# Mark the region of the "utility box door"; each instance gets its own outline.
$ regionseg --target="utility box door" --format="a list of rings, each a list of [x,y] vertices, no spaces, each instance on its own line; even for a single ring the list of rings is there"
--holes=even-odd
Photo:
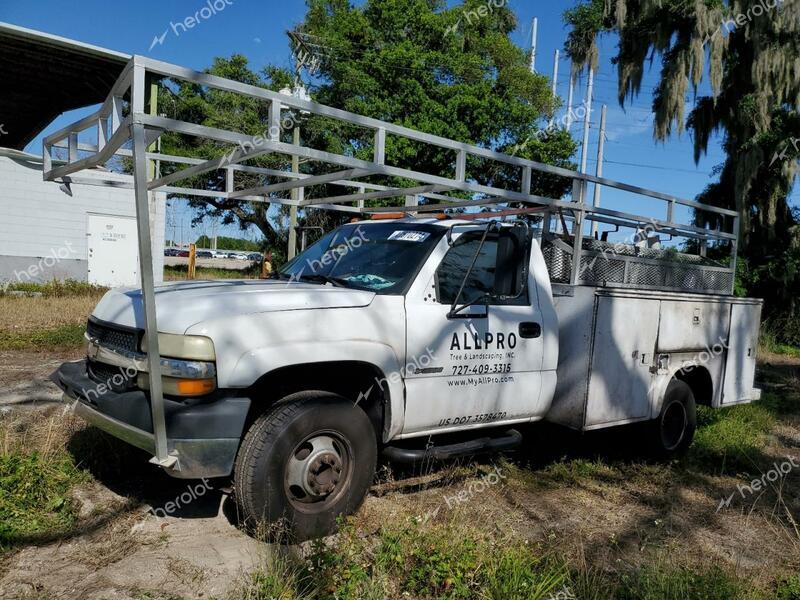
[[[730,330],[728,352],[726,364],[722,403],[729,404],[745,401],[752,400],[754,391],[753,386],[756,364],[756,355],[759,333],[761,310],[761,304],[736,304],[731,305]]]
[[[93,284],[110,287],[130,286],[139,284],[138,246],[136,218],[114,215],[88,214],[87,244],[88,252],[88,281]]]
[[[609,296],[597,298],[595,332],[585,422],[585,428],[607,424],[626,422],[646,418],[650,413],[649,395],[652,376],[650,369],[652,364],[658,330],[660,302],[656,299],[644,299]]]

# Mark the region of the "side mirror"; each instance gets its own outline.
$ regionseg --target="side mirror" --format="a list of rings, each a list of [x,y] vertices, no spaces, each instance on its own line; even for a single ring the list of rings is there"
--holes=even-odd
[[[529,231],[526,225],[500,228],[499,232],[496,262],[495,279],[492,296],[501,299],[517,298],[524,293],[527,283],[529,241]]]

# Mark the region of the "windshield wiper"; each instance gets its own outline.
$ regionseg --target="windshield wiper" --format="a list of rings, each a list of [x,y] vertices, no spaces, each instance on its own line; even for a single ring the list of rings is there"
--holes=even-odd
[[[318,283],[325,284],[329,283],[337,287],[349,287],[348,281],[342,278],[316,273],[313,274],[301,275],[297,279]]]

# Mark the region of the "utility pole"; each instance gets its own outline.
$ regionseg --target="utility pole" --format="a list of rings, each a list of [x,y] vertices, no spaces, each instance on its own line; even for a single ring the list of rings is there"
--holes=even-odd
[[[308,100],[310,97],[302,84],[300,75],[301,69],[305,67],[311,76],[318,71],[321,58],[318,51],[311,45],[307,44],[308,35],[298,31],[287,31],[295,59],[295,74],[292,89],[284,88],[281,92]],[[289,237],[287,253],[288,260],[296,256],[297,244],[297,234],[296,230],[298,219],[298,206],[290,206],[289,213]],[[301,202],[304,198],[304,187],[291,189],[291,199],[295,202]],[[293,145],[300,146],[300,128],[296,123],[293,129]],[[292,154],[292,173],[299,174],[299,156]]]
[[[574,83],[575,79],[574,74],[572,71],[572,66],[570,66],[570,75],[568,97],[567,104],[567,108],[566,125],[567,131],[571,131],[572,119],[572,108],[574,92]]]
[[[600,127],[599,131],[598,148],[596,171],[596,177],[602,177],[603,170],[604,149],[606,122],[607,106],[604,104],[601,109]],[[596,183],[594,187],[593,207],[599,207],[602,186]],[[593,220],[591,228],[591,235],[595,238],[597,231],[597,222]]]
[[[583,141],[581,156],[581,173],[586,173],[588,156],[589,131],[593,86],[593,69],[589,68],[588,84],[585,107]]]
[[[555,49],[554,56],[554,60],[552,82],[552,92],[554,99],[557,97],[557,86],[559,55],[559,49]],[[549,127],[551,130],[554,124],[555,116],[555,109],[553,115],[551,118],[549,123]]]
[[[536,50],[537,44],[537,40],[538,18],[534,17],[532,23],[531,46],[530,71],[534,74],[536,72],[535,67]]]

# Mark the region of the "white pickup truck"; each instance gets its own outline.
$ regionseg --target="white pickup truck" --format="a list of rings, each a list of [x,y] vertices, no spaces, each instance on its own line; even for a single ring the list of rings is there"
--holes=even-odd
[[[719,407],[758,399],[753,384],[761,302],[727,295],[644,290],[598,282],[593,285],[558,285],[558,240],[543,253],[544,239],[525,223],[437,218],[387,219],[353,222],[330,232],[266,281],[200,281],[168,284],[155,289],[169,449],[178,459],[170,474],[186,478],[233,476],[236,498],[247,518],[277,521],[284,517],[298,540],[333,531],[337,516],[355,511],[371,485],[379,451],[398,461],[447,456],[514,447],[521,435],[511,426],[546,419],[581,431],[648,421],[651,449],[666,457],[685,451],[694,437],[696,404]],[[88,358],[61,366],[55,377],[82,417],[127,442],[154,453],[141,293],[138,289],[109,290],[88,319]],[[427,444],[419,449],[402,440],[425,437]],[[462,431],[440,446],[435,436]],[[598,259],[619,260],[619,252]]]

